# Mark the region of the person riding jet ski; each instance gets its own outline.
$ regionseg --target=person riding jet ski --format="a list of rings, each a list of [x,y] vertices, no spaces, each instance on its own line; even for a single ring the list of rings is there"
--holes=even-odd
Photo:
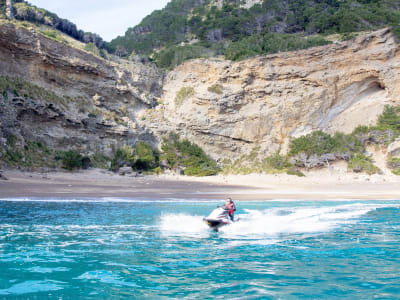
[[[231,198],[227,198],[225,204],[224,209],[228,211],[228,214],[232,222],[233,220],[234,222],[234,213],[236,210],[235,204]]]
[[[236,210],[235,205],[230,197],[226,201],[224,206],[219,206],[211,212],[209,216],[203,219],[209,227],[213,229],[214,231],[218,231],[220,227],[231,224],[234,222],[234,211]]]

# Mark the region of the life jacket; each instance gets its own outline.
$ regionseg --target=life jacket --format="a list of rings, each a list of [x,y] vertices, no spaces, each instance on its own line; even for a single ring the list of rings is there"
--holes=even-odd
[[[233,215],[236,210],[234,203],[231,203],[226,206],[226,207],[228,211],[229,215]]]

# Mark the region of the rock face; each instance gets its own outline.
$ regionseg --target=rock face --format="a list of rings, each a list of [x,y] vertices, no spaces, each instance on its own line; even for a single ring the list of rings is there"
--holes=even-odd
[[[285,153],[291,137],[297,137],[319,129],[331,133],[338,131],[349,133],[359,125],[374,124],[383,110],[385,104],[400,104],[400,61],[399,48],[389,30],[384,29],[348,41],[299,51],[254,58],[239,62],[234,62],[219,60],[194,60],[184,63],[168,74],[163,89],[162,106],[145,113],[154,116],[146,120],[147,125],[157,136],[168,130],[174,130],[203,147],[216,158],[236,158],[260,146],[260,154],[267,154],[280,150]]]
[[[70,47],[37,33],[32,29],[19,28],[11,23],[0,24],[0,74],[4,90],[0,96],[2,103],[0,114],[0,138],[12,135],[22,139],[28,139],[43,142],[55,148],[66,149],[75,149],[85,152],[97,152],[110,153],[112,148],[127,144],[133,144],[140,139],[156,145],[157,140],[147,129],[139,126],[136,121],[137,113],[143,109],[153,107],[161,93],[163,74],[155,68],[150,66],[125,62],[124,65],[110,62],[80,50]],[[22,87],[24,95],[19,91]]]
[[[162,136],[170,131],[174,131],[201,146],[213,157],[235,159],[258,147],[260,155],[266,155],[279,150],[286,152],[291,137],[296,137],[318,130],[332,133],[336,131],[350,132],[357,126],[375,123],[385,104],[400,104],[400,50],[389,30],[382,30],[358,37],[350,41],[294,52],[258,57],[239,62],[219,60],[191,60],[179,66],[165,77],[163,72],[149,65],[128,62],[120,63],[111,62],[46,37],[30,29],[3,22],[0,26],[0,84],[3,88],[0,97],[0,144],[4,146],[7,137],[16,136],[20,141],[25,139],[42,142],[55,149],[76,149],[83,153],[98,152],[111,154],[112,150],[125,144],[133,145],[140,139],[154,145],[159,144]]]

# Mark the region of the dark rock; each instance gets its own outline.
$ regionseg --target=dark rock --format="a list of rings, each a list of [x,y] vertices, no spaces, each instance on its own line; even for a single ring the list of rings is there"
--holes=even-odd
[[[0,180],[8,180],[8,178],[4,175],[2,174],[4,173],[0,172]]]
[[[162,160],[160,163],[160,167],[163,169],[168,169],[169,167],[168,161],[166,160]]]
[[[91,165],[91,161],[89,157],[84,157],[82,160],[82,168],[85,170],[89,169],[89,168]]]
[[[124,176],[124,175],[128,175],[133,173],[132,167],[123,167],[118,170],[119,175]]]

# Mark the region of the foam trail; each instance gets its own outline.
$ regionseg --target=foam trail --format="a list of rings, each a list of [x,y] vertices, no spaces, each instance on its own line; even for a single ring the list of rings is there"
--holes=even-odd
[[[178,236],[197,237],[201,238],[208,237],[210,233],[207,226],[204,222],[202,216],[196,216],[184,214],[166,214],[161,216],[160,229],[163,235],[168,236]]]
[[[355,204],[349,204],[330,206],[275,208],[263,210],[245,210],[245,214],[237,215],[236,218],[240,218],[240,221],[220,229],[220,233],[222,237],[231,239],[252,240],[266,239],[277,241],[285,239],[285,236],[292,234],[300,235],[296,238],[301,238],[302,234],[314,234],[328,232],[345,225],[349,224],[353,224],[359,221],[360,217],[378,208],[387,207],[399,207],[399,204],[371,204],[357,203]],[[201,216],[196,216],[181,214],[169,214],[161,216],[160,231],[165,235],[201,237],[208,237],[211,231],[204,223]]]

